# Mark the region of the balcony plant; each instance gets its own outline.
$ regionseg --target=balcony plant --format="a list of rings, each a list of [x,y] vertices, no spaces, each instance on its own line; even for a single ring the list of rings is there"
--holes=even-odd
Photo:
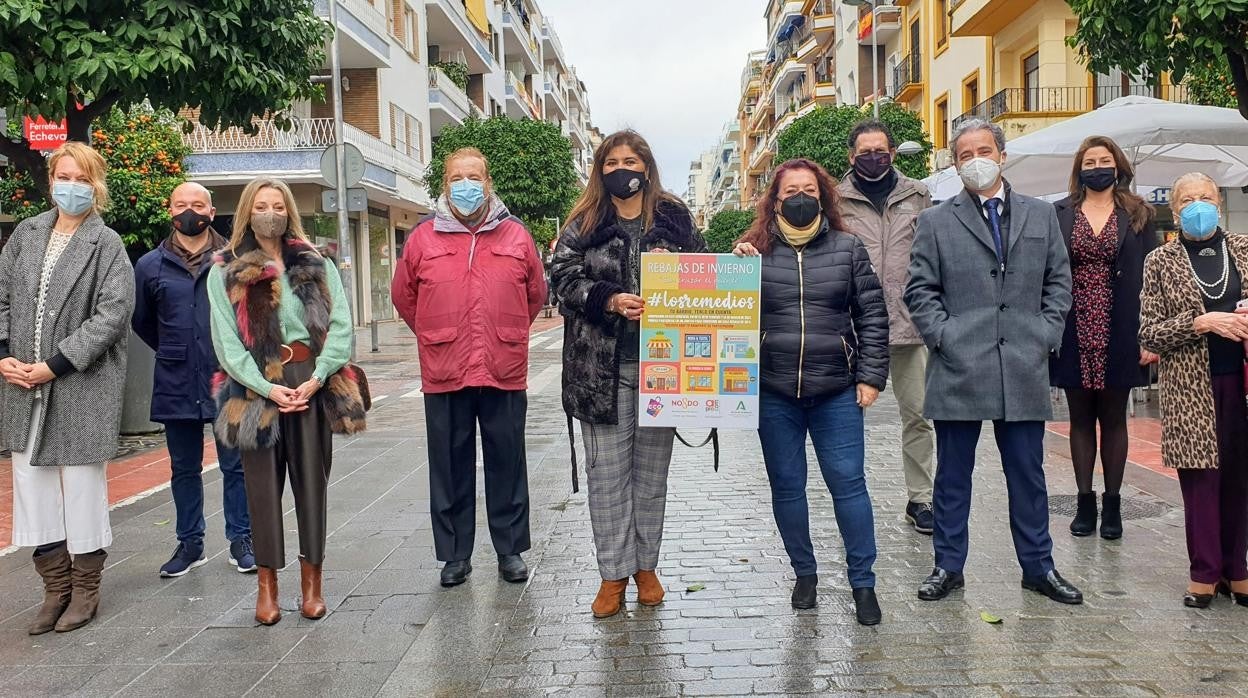
[[[469,80],[469,69],[467,65],[463,63],[451,61],[439,61],[432,64],[435,69],[439,70],[444,74],[457,86],[462,90],[466,92]]]

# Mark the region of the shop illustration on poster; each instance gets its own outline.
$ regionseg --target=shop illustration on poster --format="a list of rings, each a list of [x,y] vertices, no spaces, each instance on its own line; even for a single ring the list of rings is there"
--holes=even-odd
[[[709,254],[647,254],[642,255],[641,295],[647,300],[641,326],[640,350],[641,364],[640,403],[644,408],[639,416],[639,426],[712,427],[736,429],[757,429],[758,415],[761,263],[759,259]]]

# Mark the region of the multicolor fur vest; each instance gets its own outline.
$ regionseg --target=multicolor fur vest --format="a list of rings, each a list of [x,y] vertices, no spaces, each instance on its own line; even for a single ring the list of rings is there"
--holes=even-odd
[[[226,249],[217,254],[213,262],[223,268],[226,290],[233,305],[241,339],[267,380],[278,385],[283,383],[283,336],[278,312],[281,296],[279,269],[249,234],[238,246],[236,253]],[[269,448],[279,440],[279,410],[275,403],[247,388],[222,371],[215,376],[214,387],[218,410],[214,433],[228,446],[248,450]],[[283,240],[282,255],[288,282],[294,294],[303,304],[305,326],[310,334],[309,347],[313,356],[318,356],[324,344],[330,322],[331,298],[326,281],[325,260],[309,243],[289,235]],[[367,396],[362,396],[353,365],[347,365],[327,379],[325,386],[313,398],[319,402],[333,433],[353,434],[364,430]]]

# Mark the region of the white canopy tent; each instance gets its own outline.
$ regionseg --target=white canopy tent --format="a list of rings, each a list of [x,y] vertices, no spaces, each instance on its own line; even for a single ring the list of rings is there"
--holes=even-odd
[[[1128,96],[1113,101],[1098,109],[1008,142],[1006,148],[1007,158],[1003,170],[1012,187],[1021,193],[1046,197],[1067,191],[1073,158],[1083,140],[1090,135],[1108,136],[1120,145],[1136,166],[1136,188],[1147,190],[1168,186],[1181,174],[1197,171],[1207,174],[1223,187],[1248,187],[1248,122],[1234,109],[1181,104],[1140,96]],[[955,168],[950,167],[925,179],[935,200],[947,199],[961,191],[962,185]]]

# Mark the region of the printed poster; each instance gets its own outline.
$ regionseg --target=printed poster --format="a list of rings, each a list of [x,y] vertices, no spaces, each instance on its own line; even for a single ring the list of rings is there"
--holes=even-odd
[[[733,255],[648,253],[642,255],[641,294],[646,303],[641,322],[639,426],[695,427],[733,429],[758,429],[761,259],[757,257],[739,258]]]

